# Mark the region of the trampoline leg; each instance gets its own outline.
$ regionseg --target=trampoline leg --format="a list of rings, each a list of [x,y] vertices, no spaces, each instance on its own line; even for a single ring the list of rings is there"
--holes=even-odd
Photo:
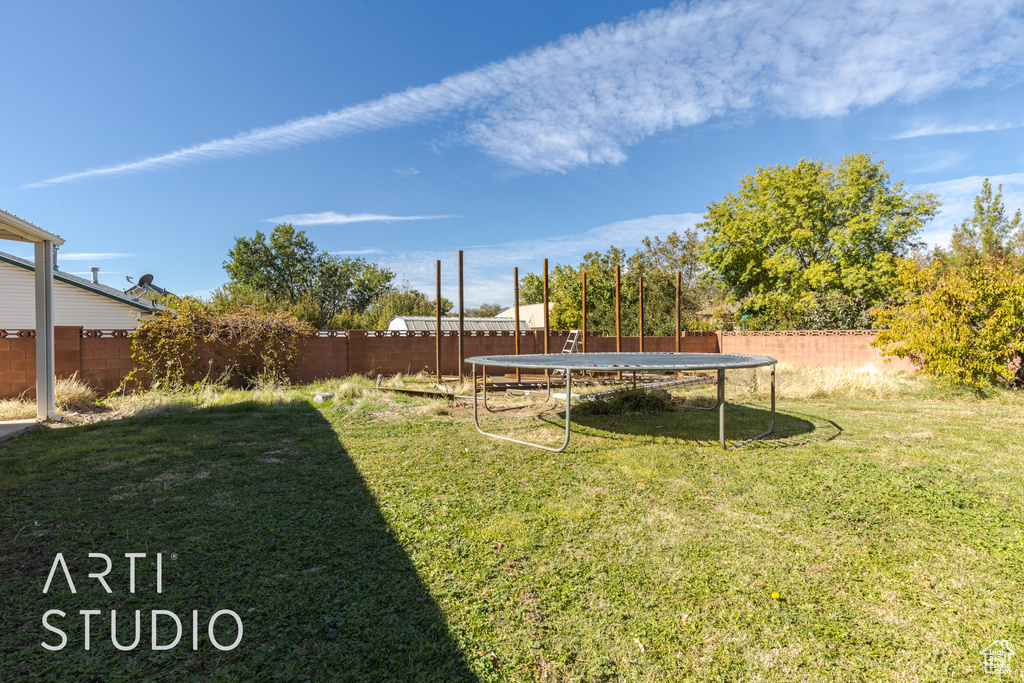
[[[487,399],[487,389],[486,366],[482,366],[483,404],[485,409],[489,412],[502,412],[517,409],[517,406],[496,409],[489,407]],[[542,404],[549,402],[552,397],[551,379],[549,375],[547,381],[546,396]],[[474,377],[474,393],[476,390],[476,382]]]
[[[719,411],[719,438],[722,449],[726,449],[725,437],[725,369],[718,369],[717,374],[718,407]]]
[[[770,422],[768,430],[763,433],[732,446],[730,449],[734,449],[763,438],[773,433],[776,419],[776,401],[775,392],[776,366],[772,363],[770,376],[771,380],[771,403]],[[724,436],[721,443],[724,449]]]
[[[475,427],[479,433],[490,437],[504,440],[553,452],[563,452],[568,445],[570,436],[571,381],[571,370],[566,367],[566,393],[565,426],[564,440],[560,447],[551,447],[484,431],[479,425],[478,414],[478,406],[476,384],[476,366],[475,362],[472,366],[472,373],[474,390],[473,401],[473,415]],[[484,380],[484,392],[486,392],[486,374]]]

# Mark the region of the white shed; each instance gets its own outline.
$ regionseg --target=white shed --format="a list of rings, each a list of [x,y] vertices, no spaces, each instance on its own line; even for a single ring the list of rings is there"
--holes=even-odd
[[[476,317],[464,317],[463,329],[468,332],[479,331],[503,331],[512,332],[516,329],[513,320],[506,318]],[[436,316],[397,316],[389,322],[388,330],[395,331],[435,331],[437,325]],[[457,332],[459,328],[459,317],[441,317],[441,331],[452,331]],[[520,332],[530,332],[530,326],[521,320],[520,325]]]

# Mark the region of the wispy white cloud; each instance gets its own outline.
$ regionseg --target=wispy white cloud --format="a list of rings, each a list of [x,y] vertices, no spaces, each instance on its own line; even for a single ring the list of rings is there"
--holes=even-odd
[[[948,169],[967,159],[969,155],[959,152],[948,151],[930,155],[929,159],[922,165],[912,170],[911,173],[930,173]]]
[[[680,232],[693,226],[703,218],[700,213],[658,215],[616,222],[593,228],[581,233],[463,247],[464,257],[464,276],[467,305],[474,306],[484,303],[511,303],[513,289],[512,280],[513,268],[518,267],[521,277],[528,272],[541,272],[544,257],[552,268],[557,263],[578,264],[586,253],[606,250],[613,245],[631,254],[646,236],[665,236],[674,230]],[[434,293],[436,260],[442,260],[443,296],[455,302],[457,294],[457,248],[452,250],[391,252],[375,261],[399,273],[415,288],[428,293]]]
[[[985,176],[971,176],[952,180],[918,185],[908,188],[914,191],[924,191],[938,194],[942,203],[941,212],[933,221],[926,225],[923,237],[930,245],[948,247],[954,226],[973,215],[975,198],[981,191]],[[1010,217],[1018,209],[1024,209],[1024,173],[987,176],[994,190],[1001,185],[1003,193],[1003,203]]]
[[[384,253],[384,251],[380,249],[364,249],[360,250],[352,250],[332,251],[331,254],[338,255],[352,255],[359,256]]]
[[[333,212],[293,214],[264,219],[264,222],[277,223],[289,223],[295,226],[335,225],[369,222],[395,222],[458,218],[462,217],[454,214],[397,216],[390,215],[362,213],[358,214],[341,214]]]
[[[617,23],[600,25],[533,50],[481,68],[333,112],[257,129],[132,162],[71,173],[38,183],[42,185],[264,153],[346,135],[450,117],[457,139],[523,170],[563,172],[582,165],[622,163],[628,146],[657,133],[741,113],[802,118],[838,116],[890,100],[914,101],[953,88],[979,87],[998,78],[1017,78],[1024,53],[1024,17],[1020,0],[975,0],[969,7],[941,0],[819,2],[815,0],[703,0],[643,12]]]
[[[936,124],[927,124],[918,126],[895,135],[888,139],[895,140],[909,139],[921,137],[963,134],[1009,130],[1024,127],[1024,121],[1009,122],[1005,121],[998,122],[992,121],[979,123],[946,125]]]
[[[123,253],[66,253],[61,251],[58,255],[58,259],[64,261],[93,261],[135,257],[135,254]]]

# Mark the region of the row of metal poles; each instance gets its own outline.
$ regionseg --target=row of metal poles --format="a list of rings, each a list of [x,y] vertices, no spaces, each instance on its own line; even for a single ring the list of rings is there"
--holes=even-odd
[[[464,364],[464,301],[463,250],[458,250],[458,367],[461,376]],[[437,379],[441,382],[441,260],[436,260],[436,333],[435,338]],[[548,258],[543,260],[543,285],[544,353],[549,354],[549,299]],[[621,266],[615,265],[615,280],[616,352],[621,352],[622,339],[621,330]],[[676,271],[675,318],[675,328],[676,352],[681,352],[681,271]],[[514,267],[514,287],[515,355],[520,355],[519,310],[519,286],[518,267]],[[581,329],[583,354],[587,352],[587,275],[585,270],[582,274],[582,322]],[[644,352],[644,292],[643,275],[638,280],[639,294],[638,319],[639,327],[639,352]],[[516,369],[517,381],[521,380],[520,370]]]

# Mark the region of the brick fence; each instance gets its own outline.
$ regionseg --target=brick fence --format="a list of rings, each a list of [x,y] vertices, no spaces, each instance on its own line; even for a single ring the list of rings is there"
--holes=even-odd
[[[435,338],[431,332],[351,331],[322,333],[303,342],[299,361],[291,373],[292,380],[300,383],[355,374],[434,372],[435,364]],[[887,369],[914,369],[909,362],[896,360],[886,364],[870,344],[875,333],[869,331],[684,333],[679,343],[682,352],[765,354],[787,364],[810,366],[862,366],[870,364]],[[68,377],[77,372],[84,382],[102,392],[114,391],[132,368],[129,330],[86,330],[79,327],[55,327],[55,369],[57,377]],[[0,330],[0,398],[35,397],[35,336],[33,330]],[[464,348],[465,357],[515,353],[513,332],[465,333]],[[458,333],[441,333],[441,371],[451,376],[458,372]],[[520,353],[544,353],[543,331],[521,333]],[[676,351],[675,337],[644,337],[644,351]],[[616,351],[615,337],[587,336],[587,352]],[[550,332],[548,346],[551,353],[559,353],[565,343],[567,332]],[[638,337],[622,337],[622,352],[639,351]]]

